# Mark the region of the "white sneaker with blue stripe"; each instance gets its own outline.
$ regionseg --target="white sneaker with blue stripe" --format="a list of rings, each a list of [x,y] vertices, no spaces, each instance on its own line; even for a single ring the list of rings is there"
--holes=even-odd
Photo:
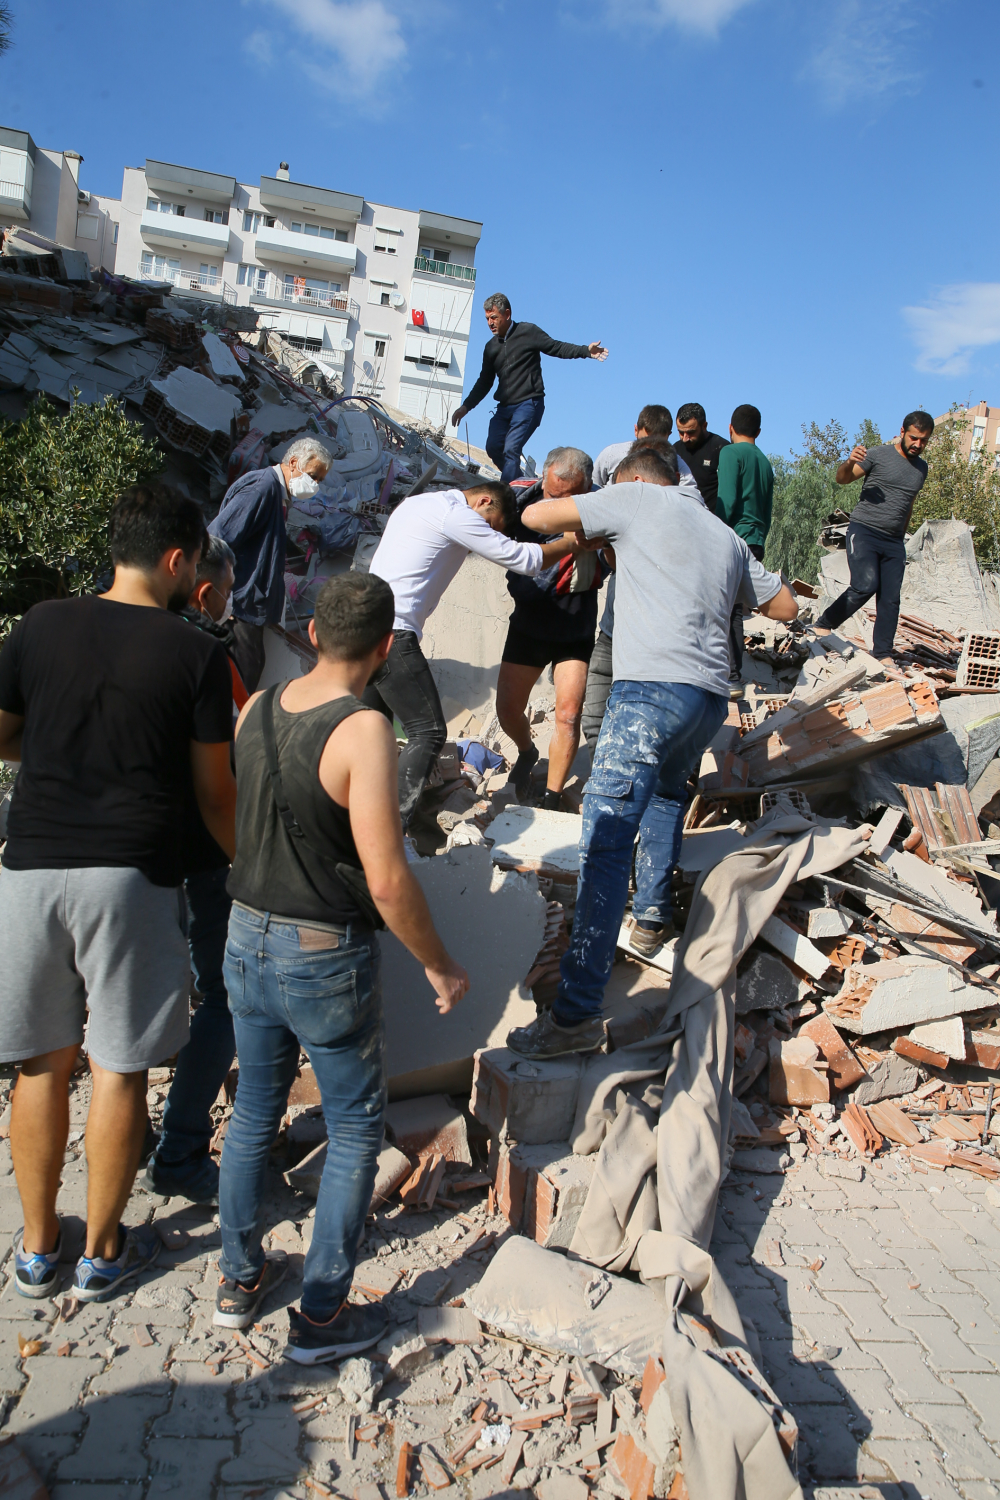
[[[156,1231],[144,1225],[126,1230],[124,1226],[119,1226],[119,1256],[114,1260],[81,1256],[74,1271],[72,1291],[80,1301],[97,1301],[109,1296],[124,1283],[155,1262],[159,1254],[162,1243]]]
[[[15,1262],[15,1288],[18,1294],[27,1298],[38,1299],[52,1296],[57,1289],[59,1280],[58,1265],[62,1249],[62,1230],[60,1225],[59,1234],[53,1251],[47,1254],[26,1252],[23,1247],[23,1227],[17,1231],[14,1238]]]

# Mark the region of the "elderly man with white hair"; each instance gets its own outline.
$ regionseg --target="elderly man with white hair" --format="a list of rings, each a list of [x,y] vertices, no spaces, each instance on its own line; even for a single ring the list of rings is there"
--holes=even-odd
[[[227,542],[236,557],[236,580],[232,595],[235,638],[234,657],[248,693],[255,691],[264,668],[264,627],[281,621],[285,599],[286,513],[289,501],[307,499],[314,495],[331,466],[332,454],[318,438],[307,436],[292,442],[280,463],[241,475],[228,489],[217,517],[210,523],[209,532]]]
[[[532,577],[507,572],[508,590],[514,601],[498,679],[496,705],[500,726],[516,745],[519,753],[510,778],[522,802],[529,791],[531,771],[539,757],[525,712],[530,694],[544,669],[551,665],[556,694],[554,733],[550,745],[543,809],[560,809],[562,791],[580,742],[581,718],[590,660],[596,637],[599,589],[608,569],[594,549],[562,557]],[[514,483],[519,519],[511,535],[519,542],[538,540],[537,534],[524,527],[520,517],[527,505],[591,492],[595,465],[589,455],[574,446],[554,448],[545,460],[540,481]]]

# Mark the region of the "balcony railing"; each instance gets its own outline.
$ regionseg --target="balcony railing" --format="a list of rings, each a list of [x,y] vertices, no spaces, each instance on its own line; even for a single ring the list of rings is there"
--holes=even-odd
[[[456,279],[469,281],[474,283],[476,279],[476,269],[472,267],[429,259],[418,254],[414,261],[414,270],[440,275]]]
[[[342,292],[324,292],[300,286],[286,285],[282,278],[270,273],[263,287],[255,286],[251,291],[250,299],[252,303],[262,302],[296,306],[345,314],[350,318],[358,319],[360,315],[360,305],[347,294]]]
[[[24,184],[0,179],[0,203],[5,205],[16,204],[24,211],[30,213],[31,197],[30,189]]]
[[[161,276],[152,271],[141,270],[138,279],[143,282],[170,283],[182,296],[188,292],[211,298],[218,298],[227,305],[236,305],[237,299],[235,289],[221,278],[201,278],[200,276],[167,268]]]

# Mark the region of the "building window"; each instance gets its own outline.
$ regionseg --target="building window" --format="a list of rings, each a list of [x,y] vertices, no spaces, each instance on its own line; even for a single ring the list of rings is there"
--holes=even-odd
[[[365,359],[372,359],[385,360],[389,336],[384,334],[370,333],[364,333],[363,354]]]
[[[419,250],[419,255],[429,260],[447,263],[450,258],[450,251],[440,250],[429,247],[421,247]]]
[[[229,219],[229,214],[228,210],[222,211],[215,211],[206,208],[204,211],[204,217],[206,222],[212,222],[219,224],[228,225]]]
[[[97,214],[90,214],[78,213],[77,220],[77,238],[94,242],[98,239],[99,221]]]
[[[347,243],[349,238],[347,230],[337,229],[335,231],[335,240]]]
[[[212,286],[216,286],[220,278],[220,272],[218,266],[202,263],[199,268],[199,280],[203,285]]]
[[[391,306],[391,296],[396,283],[383,282],[374,280],[369,282],[368,289],[368,303],[386,306]]]
[[[151,252],[145,251],[141,255],[140,272],[141,279],[161,281],[176,281],[180,273],[180,259],[155,255]]]
[[[119,223],[114,221],[113,228],[113,244],[117,246],[119,234]]]
[[[281,336],[284,340],[300,351],[314,353],[320,352],[323,346],[321,338],[312,338],[295,335],[282,331]]]
[[[239,266],[237,272],[237,284],[241,286],[246,285],[253,291],[263,293],[266,283],[266,269],[244,263]]]
[[[148,197],[147,200],[147,209],[151,211],[180,216],[185,216],[185,205],[178,205]]]

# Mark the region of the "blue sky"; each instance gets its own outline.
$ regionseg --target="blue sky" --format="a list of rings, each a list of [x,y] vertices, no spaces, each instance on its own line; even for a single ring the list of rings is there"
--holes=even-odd
[[[87,10],[59,0],[15,0],[14,47],[0,63],[0,123],[29,130],[40,145],[83,152],[82,185],[117,196],[123,167],[153,156],[252,179],[287,158],[294,177],[392,203],[484,220],[477,293],[506,290],[518,315],[571,342],[603,338],[611,352],[606,364],[546,361],[547,417],[528,447],[537,456],[559,442],[591,450],[626,437],[642,403],[702,400],[714,429],[724,433],[733,406],[749,400],[763,410],[762,447],[783,453],[800,440],[800,423],[837,417],[852,431],[869,414],[889,433],[913,405],[943,411],[954,398],[1000,402],[1000,281],[996,169],[1000,7],[917,0],[489,0],[175,0],[168,6],[110,0]],[[486,321],[474,323],[466,387],[476,378]],[[469,419],[473,442],[484,438],[490,407],[485,401]]]

